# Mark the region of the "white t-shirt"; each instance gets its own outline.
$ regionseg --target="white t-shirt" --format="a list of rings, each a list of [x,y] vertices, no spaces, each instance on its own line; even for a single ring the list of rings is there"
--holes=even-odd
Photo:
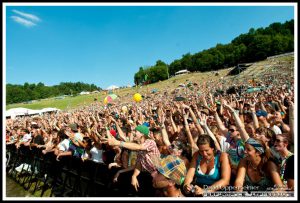
[[[75,133],[74,138],[75,140],[79,140],[82,141],[83,139],[83,135],[82,137],[81,133]]]
[[[91,156],[91,160],[98,163],[104,163],[103,158],[102,160],[103,155],[102,157],[103,153],[103,151],[101,148],[100,150],[95,147],[94,147],[90,150]]]
[[[63,141],[58,144],[58,146],[59,150],[64,151],[64,152],[68,150],[69,148],[70,140],[68,139],[64,139]]]
[[[22,138],[22,142],[28,142],[31,138],[32,140],[31,134],[25,134]]]
[[[230,143],[226,142],[226,137],[222,136],[220,136],[220,140],[219,145],[220,143],[221,152],[226,152],[230,147]]]
[[[282,132],[280,128],[276,125],[273,125],[270,129],[274,131],[276,135],[281,134],[282,134]]]

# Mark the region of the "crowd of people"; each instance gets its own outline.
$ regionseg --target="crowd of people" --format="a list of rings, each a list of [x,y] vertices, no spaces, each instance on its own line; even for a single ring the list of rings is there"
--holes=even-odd
[[[142,182],[137,180],[141,170],[149,173],[152,178],[152,186],[156,191],[156,196],[181,197],[197,197],[206,196],[211,193],[229,191],[250,193],[254,191],[290,192],[294,190],[294,80],[288,81],[278,76],[276,84],[273,80],[252,81],[251,86],[265,86],[263,90],[254,92],[240,91],[232,94],[222,93],[215,93],[215,89],[224,89],[227,84],[214,85],[211,81],[202,84],[195,82],[190,84],[192,88],[185,87],[180,90],[166,91],[144,94],[141,102],[132,101],[132,95],[121,97],[105,105],[101,102],[95,100],[92,104],[70,111],[65,111],[44,114],[36,117],[18,117],[14,119],[6,119],[6,145],[15,145],[17,150],[20,146],[36,147],[42,149],[43,154],[54,153],[58,162],[63,157],[79,157],[83,162],[88,159],[98,163],[105,163],[110,170],[116,171],[111,179],[112,185],[120,181],[123,173],[131,173],[131,185],[137,192]],[[236,85],[250,85],[246,82]]]

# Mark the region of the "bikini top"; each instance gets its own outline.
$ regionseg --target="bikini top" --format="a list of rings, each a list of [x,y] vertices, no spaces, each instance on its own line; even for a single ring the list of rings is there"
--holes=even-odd
[[[195,174],[196,179],[195,180],[197,185],[202,185],[200,186],[207,185],[209,186],[215,183],[216,181],[220,180],[221,176],[220,161],[219,162],[220,157],[220,153],[217,153],[214,158],[215,158],[214,165],[213,169],[210,170],[208,174],[204,174],[201,169],[200,165],[200,161],[201,161],[203,157],[200,155],[198,156],[197,161],[197,166]]]

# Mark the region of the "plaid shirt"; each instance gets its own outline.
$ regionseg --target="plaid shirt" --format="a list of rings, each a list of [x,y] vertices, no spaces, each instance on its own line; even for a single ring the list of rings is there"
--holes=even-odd
[[[146,149],[147,150],[142,150],[138,151],[137,160],[137,162],[140,162],[142,166],[142,170],[143,169],[147,171],[151,174],[153,172],[157,171],[157,168],[160,164],[160,153],[154,140],[148,139],[142,144]]]

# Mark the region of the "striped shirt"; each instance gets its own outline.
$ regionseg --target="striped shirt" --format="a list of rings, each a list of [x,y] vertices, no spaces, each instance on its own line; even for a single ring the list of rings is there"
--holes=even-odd
[[[159,166],[160,162],[160,153],[156,144],[154,140],[148,139],[142,144],[146,149],[147,150],[142,150],[138,151],[137,160],[137,162],[140,162],[143,169],[147,171],[151,174],[153,172],[157,171],[157,167]]]

